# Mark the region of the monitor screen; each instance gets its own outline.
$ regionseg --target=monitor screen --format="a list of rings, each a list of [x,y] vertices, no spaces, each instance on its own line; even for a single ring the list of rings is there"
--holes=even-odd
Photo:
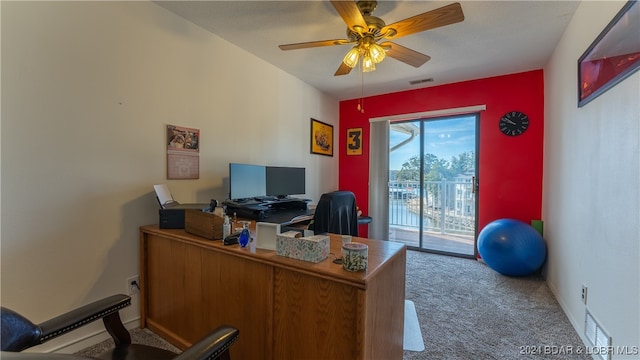
[[[248,199],[258,197],[266,196],[266,171],[265,166],[244,164],[230,163],[229,166],[229,175],[230,199],[233,200]]]
[[[266,169],[266,194],[269,196],[273,196],[284,197],[290,195],[306,194],[305,185],[305,168],[291,167],[274,167],[268,166]]]

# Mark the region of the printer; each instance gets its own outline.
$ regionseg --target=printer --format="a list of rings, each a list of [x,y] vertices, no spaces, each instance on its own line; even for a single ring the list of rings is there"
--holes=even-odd
[[[180,202],[174,200],[170,193],[166,184],[162,184],[153,186],[156,192],[156,197],[160,206],[159,213],[159,228],[164,229],[183,229],[185,226],[185,209],[197,209],[203,211],[213,211],[217,205],[217,201],[212,199],[210,204],[200,203],[181,204]]]
[[[209,204],[200,204],[196,203],[188,204],[181,204],[177,202],[173,202],[176,203],[168,207],[162,208],[159,209],[159,227],[162,229],[183,229],[185,226],[185,209],[198,209],[202,211],[210,211],[211,208]]]

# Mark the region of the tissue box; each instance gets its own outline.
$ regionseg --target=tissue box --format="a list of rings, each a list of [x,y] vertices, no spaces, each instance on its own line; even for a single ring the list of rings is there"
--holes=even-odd
[[[185,231],[189,233],[213,240],[217,240],[222,239],[222,232],[223,218],[214,213],[191,209],[185,209]]]
[[[276,255],[317,263],[327,258],[329,253],[330,245],[329,235],[317,235],[304,237],[300,237],[300,233],[296,231],[289,231],[277,235],[276,244]]]

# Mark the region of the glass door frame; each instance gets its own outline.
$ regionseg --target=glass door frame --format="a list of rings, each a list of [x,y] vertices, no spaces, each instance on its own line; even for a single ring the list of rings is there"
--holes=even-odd
[[[478,257],[477,247],[479,203],[480,199],[479,188],[479,184],[480,170],[479,166],[480,152],[480,112],[473,112],[471,113],[451,115],[430,116],[421,117],[400,122],[406,123],[419,121],[420,133],[420,155],[420,164],[419,168],[421,181],[419,181],[419,199],[423,199],[426,194],[426,190],[424,184],[424,159],[425,145],[424,136],[425,124],[431,121],[440,121],[462,117],[468,117],[473,116],[475,122],[474,126],[475,130],[475,145],[474,149],[475,153],[474,166],[475,167],[471,185],[472,191],[475,195],[474,207],[473,254],[456,253],[434,249],[424,248],[424,216],[420,216],[418,221],[419,225],[418,246],[407,245],[408,249],[457,257],[470,258],[474,259]],[[424,214],[424,202],[419,200],[419,214]]]

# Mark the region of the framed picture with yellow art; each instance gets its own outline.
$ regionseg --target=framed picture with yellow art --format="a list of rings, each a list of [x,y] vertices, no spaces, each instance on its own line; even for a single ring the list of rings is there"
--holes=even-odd
[[[311,148],[311,153],[329,156],[333,156],[333,126],[317,120],[311,118],[311,132],[310,136]]]
[[[346,152],[347,155],[362,155],[362,128],[349,128],[347,130],[347,134],[346,145],[347,143]]]

